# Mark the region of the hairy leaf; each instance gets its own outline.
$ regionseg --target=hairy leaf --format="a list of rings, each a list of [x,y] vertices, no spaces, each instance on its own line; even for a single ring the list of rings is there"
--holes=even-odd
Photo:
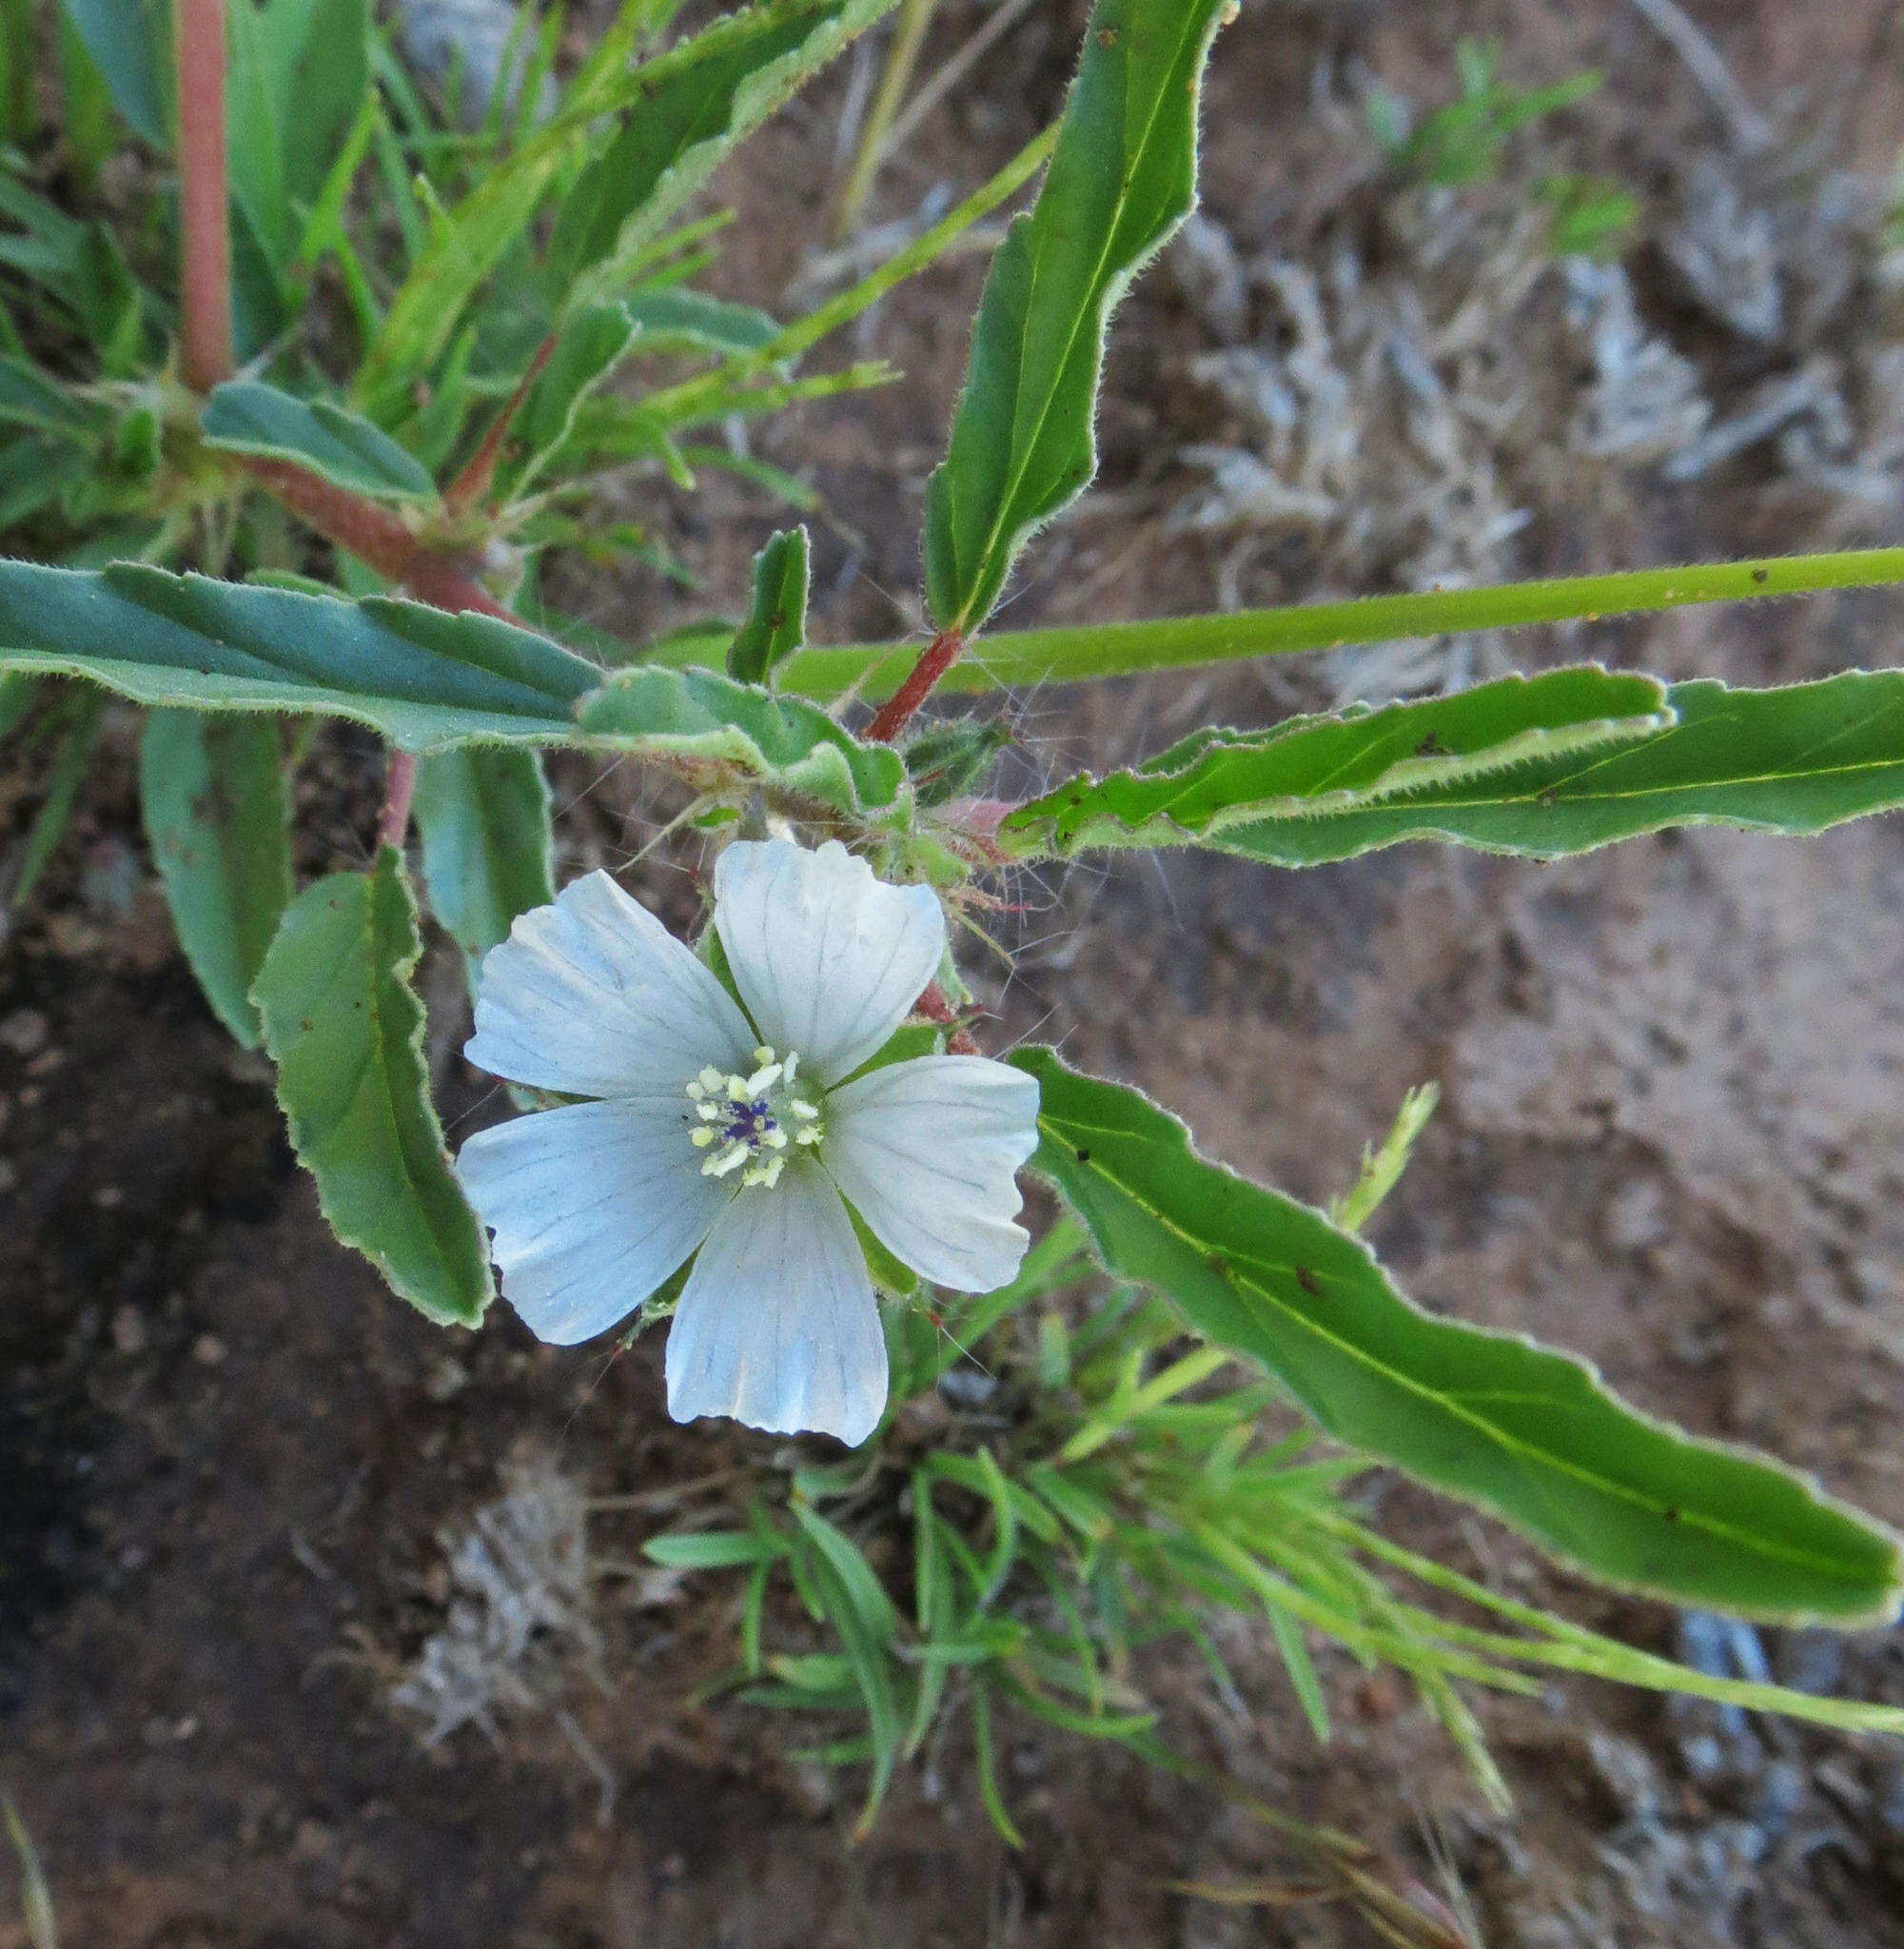
[[[1287,867],[1339,859],[1408,838],[1442,838],[1497,851],[1550,858],[1675,825],[1719,824],[1789,835],[1813,834],[1854,817],[1904,805],[1904,671],[1849,672],[1820,681],[1760,691],[1737,690],[1704,679],[1672,685],[1666,693],[1672,722],[1649,736],[1601,749],[1543,755],[1502,774],[1428,785],[1404,797],[1314,817],[1231,825],[1207,841],[1220,849]]]
[[[475,1325],[493,1295],[486,1235],[456,1182],[434,1109],[421,1050],[424,1012],[406,981],[422,951],[414,905],[396,852],[385,847],[369,874],[337,873],[308,888],[287,910],[253,990],[296,1153],[316,1178],[322,1209],[339,1238],[365,1254],[402,1297],[438,1322]]]
[[[805,525],[775,533],[754,560],[750,613],[728,649],[727,673],[738,682],[764,684],[776,665],[804,643],[810,578],[810,539]]]
[[[289,809],[277,722],[268,717],[215,716],[193,711],[160,709],[147,718],[140,756],[141,800],[147,836],[181,944],[214,1013],[243,1047],[257,1047],[263,1029],[249,994],[293,892]]]
[[[713,673],[638,667],[618,675],[579,709],[579,729],[589,739],[623,746],[638,755],[663,757],[691,778],[700,772],[710,786],[750,781],[876,822],[903,822],[910,811],[911,794],[900,757],[888,746],[862,744],[812,704],[775,697]]]
[[[1012,812],[1000,829],[1000,844],[1013,854],[1072,854],[1091,848],[1215,843],[1226,829],[1265,818],[1317,820],[1383,803],[1412,802],[1429,787],[1517,777],[1531,763],[1642,738],[1670,725],[1665,687],[1654,679],[1585,666],[1530,678],[1512,677],[1450,697],[1288,720],[1262,731],[1202,730],[1135,770],[1113,773],[1097,781],[1081,776]]]
[[[206,444],[219,449],[292,462],[313,470],[338,486],[377,499],[403,500],[435,499],[435,482],[417,460],[371,422],[322,399],[305,401],[257,381],[229,381],[215,387],[201,416],[201,431]]]
[[[1443,1490],[1477,1502],[1597,1577],[1685,1602],[1774,1618],[1890,1619],[1904,1581],[1898,1540],[1774,1463],[1695,1439],[1622,1406],[1584,1363],[1524,1340],[1430,1316],[1401,1296],[1364,1244],[1333,1229],[1323,1215],[1197,1156],[1183,1125],[1129,1088],[1073,1073],[1049,1049],[1025,1049],[1011,1059],[1039,1081],[1041,1146],[1031,1168],[1053,1183],[1086,1225],[1109,1269],[1165,1290],[1207,1339],[1266,1365],[1330,1434]]]
[[[465,739],[553,741],[575,737],[574,705],[601,680],[601,670],[542,637],[491,619],[377,597],[356,602],[119,564],[97,574],[0,561],[0,668],[86,676],[140,702],[259,710],[319,711],[365,722],[408,750],[421,751]]]
[[[926,595],[935,622],[970,634],[982,624],[997,600],[1015,556],[1031,532],[1084,488],[1095,471],[1094,409],[1109,316],[1133,275],[1190,210],[1194,199],[1196,119],[1200,75],[1226,0],[1098,0],[1050,167],[1033,209],[1013,223],[988,273],[946,459],[929,482],[925,544]]]
[[[424,755],[418,762],[414,807],[422,842],[423,878],[432,911],[464,954],[472,974],[487,951],[507,937],[513,920],[522,913],[554,900],[550,793],[537,753],[513,747],[470,745]]]

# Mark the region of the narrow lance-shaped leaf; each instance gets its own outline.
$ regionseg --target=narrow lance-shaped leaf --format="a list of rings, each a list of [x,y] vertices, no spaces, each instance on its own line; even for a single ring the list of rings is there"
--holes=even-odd
[[[549,251],[549,268],[559,289],[588,277],[604,290],[624,280],[616,270],[680,207],[733,145],[758,126],[835,53],[888,10],[891,0],[768,0],[707,28],[689,44],[647,65],[643,86],[614,141],[594,160],[562,204]]]
[[[947,457],[929,482],[925,544],[926,597],[937,625],[971,635],[993,608],[1014,559],[1032,530],[1083,490],[1096,469],[1093,417],[1109,316],[1132,276],[1189,211],[1194,199],[1196,120],[1201,73],[1226,0],[1098,0],[1049,170],[1032,211],[1012,223],[987,276]]]
[[[613,304],[582,307],[561,331],[555,351],[530,389],[511,434],[521,452],[520,460],[499,470],[498,489],[505,499],[526,490],[567,440],[581,403],[624,356],[639,331],[624,305]]]
[[[764,684],[776,665],[804,642],[810,581],[810,540],[803,524],[792,530],[776,532],[754,560],[750,612],[727,652],[727,673],[738,682]]]
[[[201,416],[201,433],[206,444],[218,449],[290,462],[313,470],[338,486],[377,499],[423,500],[436,497],[435,482],[418,461],[372,423],[325,400],[302,400],[258,381],[229,381],[215,387]]]
[[[412,752],[470,738],[553,741],[575,738],[575,704],[601,681],[601,670],[545,638],[497,620],[380,598],[354,601],[119,564],[97,574],[0,561],[0,670],[83,675],[140,702],[214,708],[328,713],[364,722]]]
[[[396,852],[385,846],[369,874],[337,873],[308,888],[287,910],[253,990],[295,1151],[316,1180],[323,1211],[340,1239],[370,1257],[399,1294],[439,1322],[472,1325],[480,1320],[492,1293],[487,1239],[457,1184],[430,1095],[421,1046],[425,1013],[407,983],[421,951],[414,905]]]
[[[941,691],[984,694],[1161,670],[1196,667],[1443,633],[1613,617],[1723,602],[1766,601],[1823,591],[1904,583],[1904,547],[1765,558],[1576,577],[1124,622],[1101,622],[989,633],[985,657],[954,664],[941,680]],[[918,660],[916,643],[808,646],[782,675],[789,689],[825,702],[851,692],[875,702],[896,691]],[[662,644],[650,652],[658,660],[680,662],[684,655]]]
[[[1197,1156],[1183,1125],[1131,1089],[1071,1072],[1050,1049],[1026,1049],[1011,1059],[1039,1081],[1041,1146],[1031,1168],[1052,1182],[1083,1221],[1110,1270],[1165,1290],[1205,1338],[1266,1365],[1331,1435],[1439,1488],[1479,1503],[1597,1577],[1685,1602],[1776,1619],[1889,1620],[1904,1582],[1904,1561],[1895,1537],[1772,1462],[1682,1434],[1620,1404],[1584,1363],[1529,1341],[1427,1315],[1400,1295],[1364,1244],[1333,1229],[1323,1215]]]
[[[1449,697],[1286,721],[1261,731],[1202,730],[1138,768],[1093,780],[1082,776],[1016,809],[1000,826],[999,844],[1020,857],[1043,852],[1066,856],[1091,848],[1217,843],[1226,830],[1269,817],[1316,821],[1378,805],[1417,805],[1433,787],[1503,789],[1495,780],[1517,782],[1536,762],[1572,758],[1657,735],[1672,723],[1665,687],[1653,679],[1585,666],[1527,678],[1515,676]]]
[[[1207,841],[1219,849],[1283,866],[1298,866],[1343,858],[1409,838],[1440,838],[1501,852],[1550,858],[1675,825],[1718,824],[1788,835],[1813,834],[1854,817],[1904,805],[1904,671],[1851,672],[1811,683],[1759,691],[1736,690],[1704,679],[1669,686],[1671,722],[1649,736],[1596,750],[1553,753],[1496,775],[1427,785],[1405,796],[1318,816],[1228,825]]]
[[[278,726],[274,719],[161,709],[148,715],[142,739],[140,761],[141,798],[147,832],[181,945],[216,1015],[244,1047],[257,1047],[263,1028],[249,994],[292,894],[289,810]]]
[[[764,121],[808,77],[879,17],[896,0],[776,0],[720,19],[658,58],[618,74],[593,61],[554,121],[518,147],[434,229],[389,308],[383,332],[360,377],[360,397],[381,407],[427,368],[449,343],[473,295],[500,263],[566,168],[584,156],[597,157],[564,205],[553,248],[564,303],[585,303],[614,294],[612,273],[597,279],[600,290],[576,287],[577,273],[653,234],[704,181],[727,150]],[[607,164],[597,128],[605,116],[629,118],[606,138]]]
[[[419,759],[413,805],[422,843],[423,879],[432,912],[464,954],[473,987],[478,964],[488,950],[505,939],[517,915],[554,900],[550,794],[538,753],[512,747],[470,745],[425,755]]]

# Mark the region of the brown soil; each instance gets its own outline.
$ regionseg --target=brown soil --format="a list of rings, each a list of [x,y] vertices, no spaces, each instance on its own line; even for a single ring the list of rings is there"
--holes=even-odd
[[[557,1712],[525,1710],[425,1749],[389,1690],[447,1607],[443,1541],[499,1493],[505,1461],[541,1457],[599,1496],[656,1491],[763,1449],[734,1431],[667,1423],[652,1341],[623,1358],[538,1348],[503,1306],[477,1336],[432,1329],[328,1237],[286,1147],[265,1073],[211,1023],[175,950],[142,851],[128,713],[119,714],[62,858],[0,951],[0,1770],[41,1852],[67,1940],[107,1949],[197,1945],[960,1945],[1365,1943],[1374,1937],[1337,1907],[1225,1908],[1171,1887],[1269,1873],[1277,1854],[1246,1819],[1120,1756],[1013,1727],[1004,1771],[1028,1846],[1007,1851],[976,1810],[961,1753],[904,1782],[870,1842],[845,1846],[853,1787],[783,1757],[760,1714],[676,1703],[727,1660],[732,1616],[648,1579],[604,1580],[598,1685],[578,1664]],[[1190,1120],[1207,1151],[1311,1198],[1338,1190],[1409,1084],[1439,1078],[1445,1105],[1375,1236],[1400,1279],[1425,1302],[1582,1349],[1638,1403],[1791,1458],[1864,1506],[1904,1523],[1904,835],[1887,818],[1802,845],[1722,833],[1662,837],[1553,868],[1411,848],[1298,876],[1199,858],[1120,863],[1022,889],[1024,939],[993,1033],[1061,1039],[1075,1058],[1140,1082]],[[1151,1673],[1176,1742],[1292,1810],[1365,1835],[1398,1878],[1434,1882],[1443,1852],[1500,1944],[1904,1944],[1904,1779],[1895,1751],[1577,1687],[1485,1713],[1519,1805],[1497,1819],[1400,1688],[1329,1663],[1340,1735],[1319,1751],[1262,1647],[1236,1644],[1246,1718],[1211,1705],[1187,1664]],[[1317,61],[1356,56],[1417,95],[1442,86],[1457,33],[1502,32],[1514,72],[1543,78],[1595,58],[1609,87],[1578,125],[1590,158],[1666,196],[1677,154],[1713,137],[1702,98],[1628,9],[1450,5],[1251,9],[1221,44],[1208,92],[1207,207],[1249,247],[1304,248],[1350,167],[1305,106]],[[862,345],[906,369],[903,385],[797,418],[758,443],[826,494],[815,582],[829,637],[891,634],[915,621],[917,505],[956,384],[978,269],[967,259],[885,306]],[[1172,362],[1204,341],[1160,273],[1122,318],[1105,416],[1108,487],[1151,525],[1131,551],[1116,521],[1070,524],[1029,565],[1011,619],[1187,609],[1211,600],[1213,556],[1154,538],[1187,413]],[[1892,9],[1762,4],[1698,10],[1761,102],[1791,86],[1848,101],[1832,153],[1882,167],[1904,128]],[[1763,681],[1894,660],[1895,601],[1854,599],[1598,629],[1516,650]],[[1528,532],[1521,566],[1803,545],[1822,515],[1774,495],[1749,460],[1699,491],[1634,485],[1597,527],[1550,517]],[[1036,10],[881,188],[880,215],[913,208],[935,180],[979,181],[1057,102],[1081,10]],[[1027,738],[1104,762],[1226,713],[1259,721],[1313,696],[1310,678],[1274,671],[1015,701]],[[762,136],[724,187],[747,210],[720,275],[733,293],[772,301],[823,191],[839,77]],[[1655,1648],[1672,1647],[1672,1619],[1559,1579],[1498,1530],[1395,1485],[1380,1503],[1396,1534]],[[701,499],[648,506],[709,585],[692,607],[734,608],[773,509],[715,475]],[[378,768],[366,739],[327,732],[304,780],[306,871],[363,857]],[[563,760],[564,871],[628,860],[650,834],[640,780]],[[1904,1639],[1875,1632],[1837,1659],[1809,1636],[1768,1641],[1780,1668],[1866,1696],[1904,1697]],[[481,1109],[483,1085],[454,1057],[456,969],[426,967],[451,1127]],[[636,578],[575,592],[598,618],[634,637],[689,606]],[[594,1548],[626,1562],[658,1515],[598,1517]],[[666,908],[687,906],[676,869],[648,860],[632,876]],[[932,45],[948,52],[977,16],[950,5]]]

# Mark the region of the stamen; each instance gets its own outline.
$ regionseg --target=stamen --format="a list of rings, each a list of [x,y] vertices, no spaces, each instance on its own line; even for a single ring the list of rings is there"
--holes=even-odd
[[[754,1051],[755,1067],[751,1074],[723,1073],[709,1065],[683,1091],[694,1112],[688,1134],[694,1149],[708,1152],[701,1164],[702,1174],[718,1178],[739,1171],[742,1187],[772,1188],[782,1176],[791,1143],[809,1147],[822,1139],[822,1112],[817,1102],[791,1094],[790,1085],[797,1070],[798,1054],[791,1051],[782,1058],[771,1046],[761,1045]]]

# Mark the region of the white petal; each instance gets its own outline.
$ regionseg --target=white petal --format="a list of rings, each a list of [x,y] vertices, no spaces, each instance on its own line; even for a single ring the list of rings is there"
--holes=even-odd
[[[835,839],[813,851],[778,840],[732,843],[716,861],[715,921],[736,981],[768,1045],[797,1051],[804,1073],[824,1087],[850,1073],[886,1042],[938,970],[945,944],[944,917],[936,897],[929,888],[886,885]]]
[[[769,1431],[818,1430],[856,1447],[877,1427],[889,1391],[887,1357],[875,1295],[847,1211],[822,1171],[803,1160],[789,1165],[776,1187],[742,1191],[716,1221],[692,1270],[672,1324],[665,1361],[669,1412],[677,1421],[720,1414]]]
[[[565,1106],[518,1118],[477,1133],[464,1144],[458,1160],[458,1175],[483,1222],[495,1231],[493,1258],[501,1269],[502,1291],[539,1338],[563,1346],[590,1339],[631,1313],[689,1256],[733,1194],[732,1187],[701,1175],[702,1152],[690,1147],[684,1103],[624,1099]]]
[[[824,1164],[867,1226],[896,1257],[936,1284],[966,1292],[988,1292],[1015,1276],[1029,1234],[1012,1221],[1022,1205],[1014,1174],[1037,1147],[1038,1084],[1023,1072],[983,1057],[952,1055],[921,1058],[882,1067],[828,1095]]]
[[[475,1066],[519,1083],[582,1096],[675,1095],[707,1063],[730,1070],[749,1056],[756,1038],[731,996],[694,954],[601,871],[573,881],[554,902],[519,916],[508,938],[483,959],[473,1037],[463,1052]]]

